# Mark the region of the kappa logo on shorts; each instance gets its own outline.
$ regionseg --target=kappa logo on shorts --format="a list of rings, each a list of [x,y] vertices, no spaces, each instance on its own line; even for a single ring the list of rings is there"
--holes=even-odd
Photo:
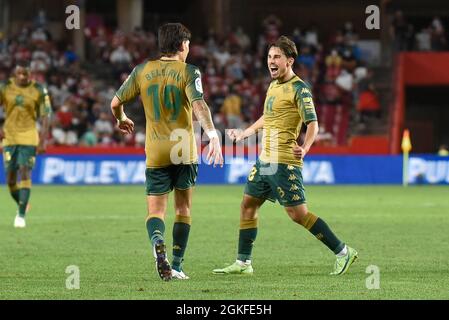
[[[299,190],[299,188],[296,184],[292,184],[290,189],[288,190],[291,191],[295,191]]]
[[[292,198],[293,201],[296,201],[300,200],[300,196],[298,195],[294,195]]]
[[[293,181],[296,180],[296,176],[294,174],[290,174],[289,178],[288,179],[289,181]]]
[[[287,167],[288,171],[289,169],[290,171],[295,169],[296,168],[292,165],[288,165]]]

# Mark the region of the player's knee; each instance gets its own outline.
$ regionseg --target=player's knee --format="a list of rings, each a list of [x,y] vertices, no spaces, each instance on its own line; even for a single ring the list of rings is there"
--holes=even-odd
[[[176,206],[175,211],[176,215],[183,216],[190,216],[190,207],[186,205]]]
[[[290,217],[292,220],[294,222],[298,224],[303,225],[303,218],[301,216],[295,215],[290,215]]]
[[[302,225],[304,223],[304,219],[306,215],[306,211],[304,214],[303,210],[299,210],[298,208],[294,207],[286,207],[285,209],[287,212],[289,216],[294,222]]]
[[[248,219],[251,219],[255,217],[257,212],[257,206],[254,206],[253,204],[246,202],[248,201],[243,200],[241,203],[241,216]]]
[[[7,180],[7,184],[10,189],[16,186],[17,182],[15,177],[8,177]]]
[[[30,170],[29,169],[25,167],[21,167],[19,170],[19,173],[21,180],[30,180],[31,178]]]

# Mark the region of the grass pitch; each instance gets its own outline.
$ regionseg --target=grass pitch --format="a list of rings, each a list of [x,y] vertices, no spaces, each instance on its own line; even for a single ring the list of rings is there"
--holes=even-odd
[[[254,276],[218,276],[211,273],[212,269],[235,261],[239,221],[239,206],[244,186],[197,186],[193,203],[193,222],[184,268],[191,280],[163,282],[157,276],[144,223],[146,208],[143,186],[78,187],[35,186],[32,190],[32,209],[27,219],[27,229],[17,230],[12,226],[16,208],[5,187],[0,193],[0,299],[278,299],[449,299],[449,187],[442,187],[354,186],[308,186],[307,193],[310,210],[324,219],[340,238],[359,251],[359,259],[345,276],[329,277],[335,259],[329,250],[300,226],[293,223],[278,204],[266,203],[261,210],[259,234],[253,250],[253,264],[255,271]],[[80,268],[80,290],[66,290],[67,267],[73,265]],[[371,283],[367,269],[371,265],[378,266],[380,273],[380,289],[367,289],[366,282]],[[170,245],[173,219],[172,198],[167,220],[166,237]]]

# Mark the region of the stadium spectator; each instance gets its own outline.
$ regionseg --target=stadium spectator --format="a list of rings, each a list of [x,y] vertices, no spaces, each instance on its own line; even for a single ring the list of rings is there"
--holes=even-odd
[[[391,26],[392,24],[392,31],[391,29],[392,36],[394,40],[394,46],[396,50],[400,50],[400,51],[409,49],[407,43],[407,34],[409,29],[408,24],[406,20],[402,11],[401,10],[397,10],[394,14],[393,20]]]
[[[97,136],[91,124],[88,124],[88,128],[84,134],[82,136],[80,140],[80,144],[81,146],[90,147],[94,146],[98,144],[98,141]]]
[[[373,74],[371,70],[368,70],[366,77],[365,77],[358,82],[358,86],[359,96],[357,104],[357,108],[359,120],[359,123],[363,126],[368,122],[370,118],[374,117],[379,118],[380,116],[381,108],[379,100],[373,83],[372,82],[372,76]]]
[[[432,50],[438,51],[445,50],[447,47],[447,43],[444,26],[443,25],[440,18],[435,16],[430,26],[431,30],[431,44]]]
[[[428,28],[422,28],[420,32],[415,35],[416,45],[416,49],[420,51],[430,51],[432,48],[431,41],[432,33],[431,35],[431,30]]]
[[[238,27],[236,31],[234,36],[235,36],[237,43],[242,50],[243,51],[247,51],[250,49],[251,45],[251,40],[249,36],[244,31],[242,27]]]
[[[241,112],[242,104],[242,100],[240,96],[236,94],[235,87],[232,85],[229,90],[229,93],[225,99],[222,106],[221,111],[224,115],[226,119],[226,123],[228,128],[242,128]]]
[[[443,144],[439,146],[438,155],[441,156],[445,156],[445,157],[449,156],[449,150],[447,145]]]

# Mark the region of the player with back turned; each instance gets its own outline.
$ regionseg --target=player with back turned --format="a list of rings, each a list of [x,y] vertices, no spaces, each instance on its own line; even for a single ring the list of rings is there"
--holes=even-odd
[[[278,200],[293,221],[303,226],[332,251],[336,256],[336,261],[332,275],[339,275],[345,273],[358,256],[357,252],[338,239],[327,224],[320,218],[308,211],[301,172],[304,158],[314,141],[318,132],[318,123],[310,89],[292,70],[292,66],[298,54],[295,44],[288,37],[283,36],[270,46],[267,61],[270,73],[273,80],[268,89],[265,102],[263,116],[252,125],[244,131],[235,129],[228,131],[230,138],[237,141],[247,138],[263,128],[263,148],[260,156],[250,173],[248,177],[241,206],[240,221],[240,228],[237,259],[235,263],[225,268],[212,270],[216,274],[253,274],[251,258],[253,244],[256,238],[258,227],[258,210],[266,200],[274,201]],[[307,127],[305,140],[301,147],[296,144],[303,122]]]
[[[185,63],[188,54],[191,34],[187,28],[179,23],[167,23],[158,29],[158,41],[161,58],[153,61],[148,61],[136,66],[126,81],[122,84],[111,103],[111,109],[118,122],[119,129],[125,134],[133,132],[134,124],[123,112],[123,104],[140,95],[142,100],[146,119],[146,187],[148,210],[146,225],[156,261],[156,268],[160,277],[166,281],[172,279],[189,279],[182,269],[182,264],[190,231],[192,194],[197,175],[198,165],[196,145],[192,122],[192,110],[210,139],[208,157],[209,163],[223,165],[220,141],[214,127],[209,108],[204,100],[199,68]],[[165,217],[169,194],[174,188],[175,222],[173,228],[173,256],[172,265],[168,262],[164,237],[165,227]]]

